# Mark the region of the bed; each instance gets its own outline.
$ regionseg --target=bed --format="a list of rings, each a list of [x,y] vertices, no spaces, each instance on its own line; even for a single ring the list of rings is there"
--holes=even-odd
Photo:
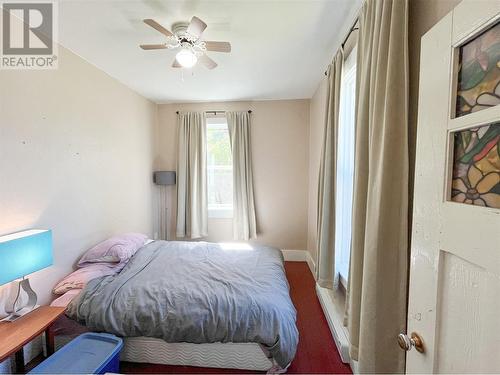
[[[119,274],[93,279],[72,299],[67,308],[67,316],[89,330],[109,332],[125,338],[125,346],[120,360],[139,362],[257,370],[285,370],[294,357],[298,341],[298,333],[296,325],[296,311],[291,301],[281,253],[278,249],[263,246],[240,244],[219,244],[203,242],[155,241],[139,249]]]

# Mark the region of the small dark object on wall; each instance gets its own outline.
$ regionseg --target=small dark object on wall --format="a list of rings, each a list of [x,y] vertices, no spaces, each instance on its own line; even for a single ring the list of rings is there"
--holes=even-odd
[[[174,171],[155,171],[153,175],[153,180],[155,184],[160,185],[175,185],[176,181],[176,172]]]

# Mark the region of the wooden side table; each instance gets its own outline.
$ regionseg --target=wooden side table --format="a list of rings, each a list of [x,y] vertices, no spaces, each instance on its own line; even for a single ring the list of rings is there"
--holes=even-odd
[[[42,306],[25,315],[13,322],[0,322],[0,363],[11,355],[15,353],[15,360],[16,372],[24,372],[24,361],[23,346],[25,345],[44,332],[46,333],[45,337],[47,350],[47,355],[53,354],[54,350],[54,342],[53,335],[50,334],[49,330],[51,326],[59,316],[63,315],[65,311],[65,307]]]

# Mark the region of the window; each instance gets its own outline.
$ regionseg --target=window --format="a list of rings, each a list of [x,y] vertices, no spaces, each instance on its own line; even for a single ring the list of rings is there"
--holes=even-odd
[[[337,170],[336,209],[335,246],[335,268],[339,274],[341,283],[346,287],[349,271],[349,266],[351,242],[353,190],[354,162],[355,128],[355,100],[356,78],[356,48],[354,48],[344,62],[341,80],[338,140]]]
[[[227,122],[225,117],[209,117],[207,120],[207,174],[208,196],[208,216],[214,218],[231,218],[233,207],[233,175],[231,149]]]
[[[500,173],[500,121],[461,130],[452,133],[454,141],[453,154],[452,182],[451,187],[451,201],[485,207],[500,208],[500,182],[498,177]]]
[[[500,22],[458,48],[458,66],[456,78],[457,82],[456,105],[455,117],[459,117],[488,108],[495,106],[500,104],[500,96],[498,95],[500,87],[500,71],[498,68],[498,42],[500,35]]]

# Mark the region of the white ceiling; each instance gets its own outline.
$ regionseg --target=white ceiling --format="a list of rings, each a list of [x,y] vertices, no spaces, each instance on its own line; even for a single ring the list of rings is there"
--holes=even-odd
[[[207,101],[286,99],[311,98],[329,61],[347,30],[360,0],[231,0],[227,1],[209,0],[157,1],[149,0],[126,1],[118,0],[67,0],[59,2],[59,43],[66,47],[145,97],[159,103]],[[180,69],[170,68],[176,52],[168,50],[143,51],[138,44],[164,43],[163,35],[141,22],[145,18],[153,18],[168,29],[176,21],[189,21],[194,14],[209,24],[202,37],[206,40],[231,41],[233,51],[229,54],[213,52],[208,54],[220,65],[211,72],[202,66],[196,66],[192,71],[184,69],[184,81]]]

